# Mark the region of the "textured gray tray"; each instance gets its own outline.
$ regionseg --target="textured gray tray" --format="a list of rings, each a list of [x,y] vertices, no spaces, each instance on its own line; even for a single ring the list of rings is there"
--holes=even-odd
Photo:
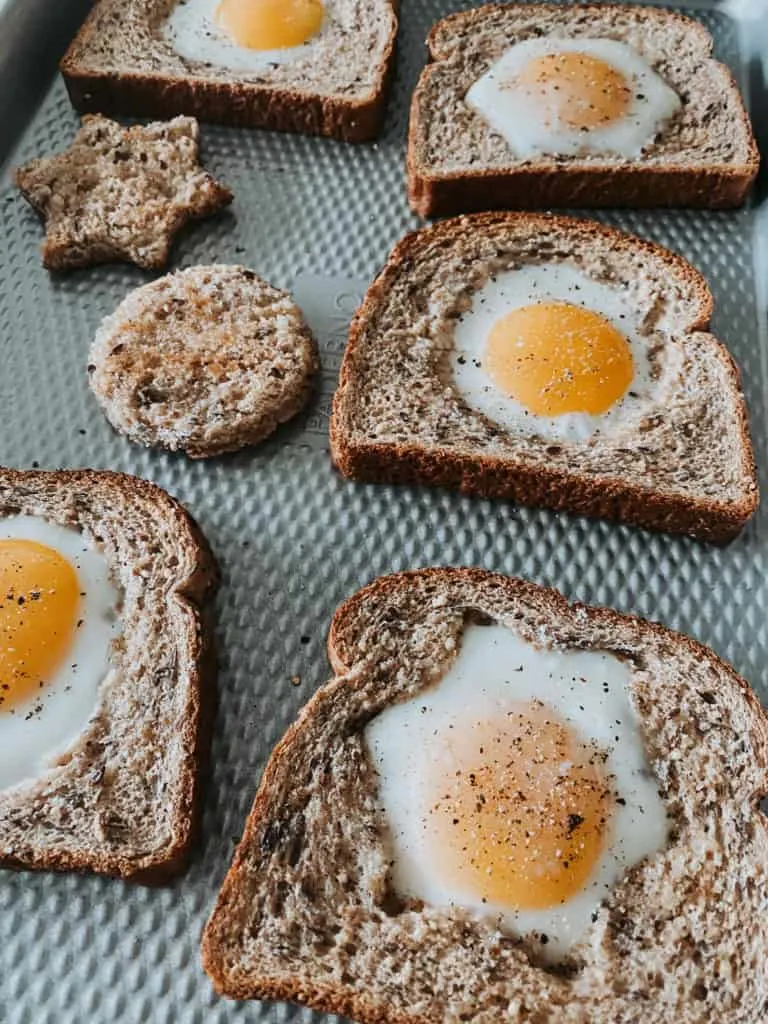
[[[212,753],[212,778],[206,793],[203,842],[187,875],[171,888],[151,892],[102,879],[0,874],[0,1021],[10,1024],[72,1024],[321,1020],[287,1006],[231,1004],[216,998],[198,964],[198,939],[247,814],[266,757],[298,709],[328,675],[323,640],[337,602],[377,574],[425,564],[475,564],[555,585],[572,598],[607,604],[663,621],[711,645],[768,696],[768,511],[761,512],[742,538],[724,551],[570,517],[419,488],[379,488],[345,483],[333,473],[327,453],[327,414],[349,319],[362,291],[401,234],[415,224],[404,199],[403,160],[408,100],[423,59],[422,40],[435,18],[465,4],[425,0],[404,0],[398,76],[384,136],[377,145],[357,148],[320,140],[214,128],[204,130],[205,163],[236,192],[232,213],[191,228],[174,250],[174,267],[219,260],[249,263],[276,285],[292,288],[319,337],[324,365],[322,392],[307,416],[258,450],[205,463],[134,447],[111,431],[86,388],[86,353],[98,321],[147,276],[132,268],[108,267],[53,278],[39,266],[40,225],[9,184],[9,166],[66,145],[77,125],[59,81],[42,94],[45,79],[87,4],[24,0],[0,13],[0,165],[6,164],[0,187],[0,465],[117,467],[155,480],[182,500],[203,526],[223,566],[224,581],[217,607],[221,662],[219,711]],[[621,213],[603,218],[680,251],[706,273],[716,296],[715,330],[730,346],[743,372],[759,464],[768,467],[764,298],[757,290],[754,266],[757,214],[754,208],[735,213]],[[701,3],[695,11],[715,33],[718,53],[747,83],[746,60],[735,24]]]

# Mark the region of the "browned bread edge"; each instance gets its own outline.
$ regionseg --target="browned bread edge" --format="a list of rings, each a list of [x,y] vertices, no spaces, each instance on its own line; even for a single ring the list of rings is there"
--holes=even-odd
[[[399,0],[391,0],[394,17],[393,27],[382,56],[381,73],[371,96],[361,101],[321,96],[290,89],[279,89],[240,81],[220,82],[191,76],[181,77],[153,73],[123,72],[99,73],[82,70],[74,56],[77,46],[88,37],[96,17],[92,11],[60,62],[60,70],[73,105],[77,111],[166,119],[181,114],[191,114],[203,121],[227,125],[324,136],[347,142],[362,142],[374,140],[382,129],[395,60]]]
[[[474,584],[488,582],[496,589],[523,596],[533,592],[545,596],[554,615],[566,610],[579,611],[588,619],[608,626],[630,622],[641,632],[672,638],[692,652],[705,656],[729,674],[737,677],[748,701],[768,731],[768,711],[764,710],[750,684],[711,649],[687,635],[640,616],[621,612],[609,607],[570,600],[557,588],[532,582],[521,577],[508,575],[476,567],[437,566],[404,570],[376,577],[342,602],[334,611],[327,638],[327,649],[330,663],[336,676],[345,674],[353,669],[357,660],[353,652],[357,637],[355,623],[364,617],[371,619],[377,614],[377,607],[387,601],[391,593],[403,587],[424,584],[437,587],[446,582]]]
[[[746,164],[691,167],[678,165],[645,166],[641,163],[620,167],[573,162],[564,167],[552,160],[537,161],[534,165],[504,170],[490,169],[433,175],[421,170],[416,153],[421,131],[421,93],[432,64],[426,64],[412,97],[407,152],[407,185],[409,202],[415,213],[426,218],[466,212],[511,208],[526,210],[556,207],[683,207],[709,209],[737,208],[744,203],[760,167],[760,158],[750,121],[743,103],[740,110],[741,120],[750,142],[751,156]],[[438,26],[454,20],[473,20],[489,10],[503,5],[489,4],[469,12],[457,12],[437,23],[430,32],[427,41],[430,63],[439,62],[440,56],[434,48]],[[713,39],[704,26],[678,13],[650,8],[639,8],[658,18],[660,14],[685,23],[707,40],[711,52]],[[726,71],[736,93],[738,88],[731,70],[720,64]]]
[[[346,389],[351,387],[351,358],[368,317],[388,288],[390,280],[408,265],[425,236],[441,239],[466,226],[479,230],[505,219],[526,218],[533,227],[542,222],[565,230],[577,226],[597,239],[609,237],[619,244],[653,251],[690,281],[700,300],[699,317],[687,326],[687,331],[707,331],[713,310],[713,298],[705,279],[682,257],[655,244],[595,222],[548,214],[485,213],[462,216],[409,234],[396,245],[386,265],[368,291],[351,325],[330,424],[331,456],[336,467],[344,476],[363,482],[422,483],[455,489],[467,494],[511,500],[520,505],[537,506],[620,522],[655,531],[684,534],[710,543],[725,543],[737,536],[755,512],[759,501],[756,470],[745,403],[741,400],[740,431],[755,487],[749,498],[737,503],[702,500],[689,496],[644,491],[618,478],[582,478],[548,467],[533,468],[504,458],[462,455],[443,448],[427,449],[413,445],[382,443],[361,445],[350,439],[343,425],[342,405]],[[741,394],[741,374],[724,345],[719,344],[735,389]]]
[[[176,599],[187,611],[189,626],[185,640],[190,648],[195,702],[183,726],[184,758],[179,767],[183,796],[171,827],[176,840],[158,856],[150,856],[138,861],[115,855],[90,854],[79,855],[52,851],[39,853],[35,851],[28,857],[16,857],[0,853],[0,867],[23,870],[93,872],[148,885],[164,884],[185,870],[200,827],[203,781],[207,768],[216,704],[216,659],[210,619],[205,606],[218,586],[220,578],[218,565],[206,539],[196,522],[180,503],[161,488],[147,480],[118,472],[90,470],[17,470],[0,468],[0,485],[5,491],[17,486],[27,489],[52,482],[78,488],[86,501],[96,492],[108,493],[117,490],[154,503],[173,524],[180,544],[191,546],[195,554],[194,571],[177,581],[173,590]]]

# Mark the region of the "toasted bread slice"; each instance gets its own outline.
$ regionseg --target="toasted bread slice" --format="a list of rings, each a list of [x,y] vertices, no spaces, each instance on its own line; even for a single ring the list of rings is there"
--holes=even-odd
[[[611,519],[651,529],[683,534],[722,543],[738,534],[758,506],[758,488],[746,412],[737,369],[724,346],[708,332],[713,300],[705,281],[685,260],[659,247],[596,223],[543,215],[499,213],[460,217],[410,235],[398,244],[353,321],[334,402],[330,429],[332,457],[342,474],[361,481],[420,482],[459,489],[464,492]],[[650,360],[663,353],[647,403],[636,416],[584,439],[552,439],[541,419],[525,433],[502,427],[459,395],[451,361],[456,349],[457,322],[472,308],[473,296],[488,282],[506,272],[528,267],[575,267],[587,279],[623,292],[629,317],[637,314],[639,335]]]
[[[91,871],[147,883],[161,881],[184,868],[192,841],[214,707],[212,646],[203,608],[219,579],[216,563],[199,529],[179,504],[157,486],[137,478],[109,472],[83,471],[0,471],[0,520],[27,515],[80,533],[88,546],[104,554],[119,601],[120,634],[108,651],[108,675],[99,687],[97,702],[83,732],[49,770],[0,791],[0,865],[16,868]]]
[[[317,692],[270,757],[236,856],[203,937],[203,963],[219,991],[231,997],[293,1000],[369,1024],[456,1024],[460,1021],[614,1022],[635,1020],[639,1004],[646,1024],[704,1024],[761,1024],[767,995],[760,967],[768,955],[768,920],[761,910],[768,895],[768,830],[756,804],[768,787],[768,718],[746,683],[711,651],[692,640],[641,620],[568,602],[555,591],[480,570],[436,569],[402,573],[377,580],[339,607],[330,630],[329,653],[339,675]],[[363,736],[364,727],[382,711],[433,686],[459,652],[466,623],[491,619],[538,648],[591,650],[614,655],[630,668],[629,687],[647,759],[672,822],[666,847],[625,872],[594,916],[571,968],[557,971],[538,965],[527,946],[504,936],[489,920],[414,900],[392,890],[390,834],[381,808],[377,776]],[[541,697],[546,702],[547,680],[541,679]]]
[[[185,20],[195,42],[182,48],[168,20],[180,6],[178,0],[99,0],[61,61],[61,70],[74,106],[79,110],[165,118],[180,113],[193,114],[204,121],[329,136],[352,142],[371,140],[379,133],[385,112],[387,86],[392,73],[398,23],[396,0],[326,0],[323,24],[318,34],[303,46],[264,55],[225,44],[222,60],[209,52],[210,37],[221,38],[221,31],[211,19],[214,6],[188,5]],[[199,29],[190,24],[199,17]]]
[[[218,264],[181,270],[132,291],[100,327],[90,351],[89,383],[113,427],[138,443],[185,451],[192,458],[208,457],[258,443],[301,410],[309,398],[318,363],[316,344],[292,298],[244,267]]]
[[[742,204],[759,168],[759,156],[746,111],[730,71],[712,59],[712,37],[700,23],[675,13],[651,7],[607,4],[590,5],[495,3],[449,16],[436,24],[427,40],[432,63],[425,69],[413,97],[408,152],[408,184],[411,206],[423,217],[501,208],[647,206],[732,207]],[[515,43],[549,37],[556,39],[611,39],[627,44],[679,96],[682,106],[634,156],[597,149],[574,153],[546,152],[518,155],[466,100],[467,92]]]

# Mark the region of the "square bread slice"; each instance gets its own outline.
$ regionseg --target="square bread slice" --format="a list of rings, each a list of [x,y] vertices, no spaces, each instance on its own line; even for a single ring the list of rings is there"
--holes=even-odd
[[[401,573],[374,581],[336,610],[328,646],[337,676],[315,694],[270,756],[240,844],[203,937],[203,962],[218,991],[230,997],[292,1000],[368,1024],[513,1024],[636,1024],[764,1024],[766,1005],[764,966],[768,957],[767,877],[768,827],[756,804],[768,788],[768,717],[747,684],[714,653],[689,638],[635,618],[567,602],[558,592],[481,570],[448,568]],[[559,970],[537,960],[536,938],[506,935],[492,919],[401,894],[392,885],[393,838],[382,804],[380,781],[362,731],[389,706],[427,694],[461,651],[467,625],[500,624],[540,651],[592,651],[615,656],[627,666],[635,728],[668,818],[667,843],[622,874],[591,916],[581,943]],[[418,814],[418,776],[407,794]],[[406,749],[408,728],[392,736]],[[549,683],[541,676],[541,699],[546,702]]]
[[[208,50],[217,3],[189,3],[185,0],[98,0],[59,65],[73,104],[78,111],[160,118],[189,114],[209,122],[328,136],[355,143],[377,137],[384,118],[387,86],[393,69],[397,24],[397,0],[325,0],[324,21],[316,38],[279,59],[259,58],[258,53],[233,46],[224,49],[238,58],[221,58]],[[185,47],[186,56],[176,51],[167,29],[168,18],[186,2],[186,26],[193,41]]]
[[[55,765],[0,791],[0,865],[11,868],[91,871],[146,883],[158,883],[184,869],[194,831],[214,709],[214,664],[204,608],[218,581],[218,569],[204,537],[185,510],[159,487],[138,478],[106,471],[16,471],[1,469],[0,474],[0,526],[11,517],[29,517],[84,537],[86,547],[104,556],[118,599],[119,634],[106,649],[107,676],[92,683],[99,688],[95,707],[79,705],[85,728],[64,751],[40,751],[40,761],[56,753]],[[63,716],[77,688],[74,676],[56,708]],[[103,608],[101,615],[115,615],[113,608]],[[72,664],[75,674],[85,667]]]
[[[409,235],[397,245],[352,322],[330,423],[331,453],[343,475],[359,481],[395,483],[417,482],[448,487],[467,493],[593,516],[724,543],[739,533],[758,506],[758,485],[739,373],[726,348],[708,332],[713,303],[706,281],[686,260],[658,246],[597,223],[543,214],[487,213],[451,219]],[[585,282],[619,297],[624,316],[637,318],[638,336],[649,363],[651,384],[632,415],[618,413],[613,427],[600,427],[584,439],[547,435],[547,423],[535,415],[526,430],[504,427],[474,406],[456,389],[456,330],[484,286],[510,271],[555,267],[579,273]],[[544,286],[530,301],[546,299]]]
[[[686,206],[712,208],[740,206],[759,168],[759,156],[746,111],[730,70],[711,58],[712,36],[699,22],[663,9],[627,5],[513,4],[492,4],[449,16],[435,25],[427,40],[432,63],[425,68],[413,97],[408,148],[408,188],[412,209],[426,217],[499,208]],[[599,151],[566,155],[543,151],[534,156],[515,156],[507,142],[465,101],[468,91],[514,45],[530,39],[609,39],[627,44],[680,97],[681,108],[634,157]]]

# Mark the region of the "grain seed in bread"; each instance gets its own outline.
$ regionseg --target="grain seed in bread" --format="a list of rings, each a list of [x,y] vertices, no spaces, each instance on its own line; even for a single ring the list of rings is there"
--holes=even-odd
[[[304,407],[311,393],[318,362],[316,344],[290,295],[267,284],[252,271],[238,265],[195,266],[166,276],[131,292],[99,328],[91,349],[88,368],[91,387],[113,427],[137,443],[184,451],[193,458],[208,457],[260,442]]]
[[[13,590],[20,570],[18,551],[8,549],[8,541],[48,525],[54,533],[64,531],[76,546],[107,561],[110,584],[117,596],[115,610],[106,604],[95,614],[118,616],[117,635],[103,653],[106,676],[95,680],[94,704],[80,707],[81,723],[64,748],[47,749],[39,770],[0,791],[0,865],[16,868],[91,871],[143,882],[159,882],[184,868],[194,835],[200,796],[200,776],[205,763],[214,707],[213,659],[206,606],[219,578],[216,563],[200,530],[180,505],[156,485],[125,475],[85,470],[49,472],[4,470],[0,470],[0,529],[3,537],[5,578]],[[11,607],[0,610],[17,650],[25,604],[44,611],[36,627],[60,632],[62,619],[45,620],[47,593],[41,588],[14,596]],[[37,716],[44,716],[55,682],[46,676],[28,714],[18,707],[14,724],[33,733]],[[66,683],[58,705],[66,712],[77,695],[71,683]],[[67,649],[62,654],[64,668],[76,674],[87,669],[85,663],[69,664]],[[3,744],[0,761],[13,755],[8,744]],[[9,669],[8,638],[7,633],[3,665]],[[40,557],[35,549],[26,560]],[[78,620],[73,635],[84,625]]]
[[[164,118],[182,111],[212,122],[329,136],[353,143],[373,139],[380,131],[385,113],[387,88],[393,71],[398,7],[396,0],[324,0],[320,29],[292,45],[266,51],[236,45],[216,16],[218,0],[193,0],[183,3],[166,0],[99,0],[60,64],[73,105],[79,110]],[[275,31],[279,4],[271,3],[252,17],[268,17]],[[305,1],[302,7],[318,7],[318,0]]]
[[[412,101],[408,151],[408,184],[411,207],[424,217],[501,208],[693,206],[711,209],[741,205],[759,168],[759,156],[745,108],[730,70],[712,58],[712,36],[701,23],[673,12],[636,5],[598,4],[489,4],[451,15],[434,25],[428,40],[431,62],[423,72]],[[667,108],[668,117],[652,119],[636,148],[611,150],[615,138],[597,144],[606,126],[589,118],[580,135],[594,142],[594,148],[558,149],[567,133],[568,117],[547,133],[534,152],[518,152],[488,120],[488,109],[498,117],[508,101],[507,78],[498,62],[516,47],[546,46],[551,39],[555,56],[559,45],[603,45],[628,48],[625,56],[589,65],[598,69],[606,64],[620,83],[607,81],[604,96],[614,87],[634,97],[628,109],[609,124],[635,133],[644,110],[653,106],[646,78],[679,99],[680,108]],[[537,103],[521,98],[521,109],[511,118],[509,133],[529,131]],[[470,103],[478,96],[476,86],[489,73],[500,75],[484,113]],[[591,78],[587,78],[583,95],[574,87],[575,100],[588,100]],[[578,78],[572,63],[563,73]],[[642,64],[640,79],[629,65]]]
[[[708,332],[713,303],[707,283],[689,263],[665,249],[597,223],[544,215],[500,213],[458,217],[406,237],[395,249],[382,273],[370,288],[352,324],[331,417],[331,451],[342,474],[361,481],[429,483],[488,497],[499,497],[724,543],[738,534],[758,507],[758,485],[739,373],[724,345]],[[626,392],[601,416],[536,415],[529,404],[514,401],[487,373],[486,342],[513,309],[555,303],[584,307],[591,316],[611,318],[613,340],[632,364]],[[574,367],[558,355],[564,333],[533,353],[519,371],[557,369],[551,383],[539,382],[533,398],[568,390]],[[600,395],[609,362],[585,359]],[[574,418],[582,430],[570,434],[564,425]],[[573,400],[586,401],[578,383]],[[564,275],[559,292],[550,278]],[[545,336],[529,331],[529,341]]]
[[[101,116],[86,116],[71,146],[61,154],[36,159],[16,171],[15,181],[25,198],[45,221],[44,264],[49,269],[61,270],[108,262],[132,262],[145,270],[163,269],[167,263],[174,235],[190,221],[212,215],[233,201],[232,193],[199,166],[199,126],[192,117],[176,117],[168,122],[126,127]]]
[[[237,998],[288,999],[368,1024],[440,1024],[545,1021],[555,1024],[610,1024],[641,1019],[648,1024],[763,1024],[766,1006],[768,827],[756,804],[768,788],[768,717],[746,682],[710,650],[678,633],[616,612],[573,604],[553,590],[478,569],[432,569],[397,574],[374,581],[336,610],[328,646],[337,676],[319,690],[275,749],[266,767],[244,834],[203,937],[203,963],[220,993]],[[469,633],[486,624],[509,633],[543,656],[578,655],[617,662],[625,671],[631,718],[670,824],[665,844],[625,872],[588,920],[583,940],[557,969],[541,961],[541,938],[515,937],[479,912],[439,905],[402,893],[392,883],[397,839],[382,808],[384,790],[365,731],[397,705],[435,703],[435,686],[459,663]],[[554,685],[545,673],[538,678],[539,697],[546,704]],[[421,813],[418,778],[409,792],[414,816]],[[599,676],[571,686],[603,690]],[[436,856],[428,868],[437,874],[444,866]],[[485,678],[477,678],[475,692],[480,698]],[[518,663],[511,663],[506,677],[515,678]]]

